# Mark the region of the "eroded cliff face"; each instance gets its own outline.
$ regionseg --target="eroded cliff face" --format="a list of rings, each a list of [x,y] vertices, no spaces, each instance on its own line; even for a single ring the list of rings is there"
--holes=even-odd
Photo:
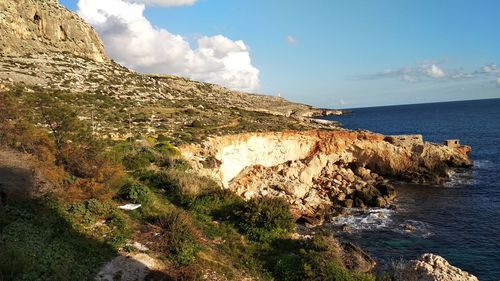
[[[421,136],[387,136],[366,132],[340,131],[321,131],[244,134],[213,138],[200,145],[190,145],[181,147],[182,153],[200,173],[212,177],[222,185],[247,198],[255,196],[274,196],[286,198],[292,205],[294,213],[298,216],[312,216],[332,206],[357,207],[374,206],[387,207],[396,195],[387,178],[421,183],[438,183],[447,177],[450,167],[466,167],[472,164],[467,155],[471,148],[464,146],[455,148],[424,142]]]
[[[104,52],[103,43],[92,28],[76,15],[66,9],[55,0],[0,0],[0,53],[7,55],[13,55],[17,56],[28,55],[33,55],[39,53],[58,52],[56,53],[66,52],[100,62],[108,60]]]

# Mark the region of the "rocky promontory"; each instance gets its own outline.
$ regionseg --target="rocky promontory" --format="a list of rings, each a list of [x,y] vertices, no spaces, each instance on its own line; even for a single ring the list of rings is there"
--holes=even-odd
[[[439,183],[446,179],[452,167],[469,167],[472,163],[468,156],[471,148],[466,146],[450,147],[423,141],[421,135],[403,136],[386,136],[369,132],[339,130],[335,131],[292,131],[277,133],[259,133],[224,136],[210,139],[202,144],[181,146],[184,157],[188,159],[198,172],[211,177],[227,188],[246,198],[257,196],[283,197],[292,204],[296,216],[313,217],[335,207],[388,207],[396,195],[389,180],[396,180],[414,183]]]
[[[411,261],[404,266],[400,271],[396,272],[396,280],[401,281],[478,281],[478,278],[471,274],[449,264],[447,260],[440,256],[432,254],[424,254],[419,259]]]

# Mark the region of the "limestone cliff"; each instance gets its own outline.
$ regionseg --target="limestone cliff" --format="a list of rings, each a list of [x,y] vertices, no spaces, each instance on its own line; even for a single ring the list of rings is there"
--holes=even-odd
[[[384,178],[398,179],[410,182],[438,183],[448,176],[449,167],[459,167],[470,166],[471,162],[468,157],[469,147],[463,146],[455,148],[424,142],[421,136],[399,136],[386,137],[380,134],[339,130],[337,131],[320,131],[244,134],[214,138],[200,145],[190,145],[181,147],[182,154],[190,160],[196,170],[217,180],[224,186],[248,198],[255,196],[277,196],[286,198],[292,205],[297,215],[311,216],[328,206],[362,207],[367,206],[386,207],[395,196],[394,190]]]
[[[58,52],[56,53],[66,52],[100,62],[108,60],[104,52],[103,43],[97,35],[95,31],[80,18],[59,4],[57,0],[19,0],[15,1],[9,0],[0,0],[0,53],[11,55],[31,55],[39,53]]]

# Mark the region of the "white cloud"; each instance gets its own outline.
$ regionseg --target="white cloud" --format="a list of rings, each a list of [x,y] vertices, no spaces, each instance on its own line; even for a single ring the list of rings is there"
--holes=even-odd
[[[433,64],[427,69],[426,69],[425,73],[430,77],[435,78],[443,78],[445,75],[444,71],[434,64]]]
[[[419,82],[418,81],[418,79],[407,74],[404,74],[402,80],[406,82],[413,83]]]
[[[128,0],[129,2],[140,3],[148,5],[154,5],[167,7],[178,6],[193,5],[198,0]]]
[[[221,35],[209,37],[202,37],[197,40],[197,48],[193,48],[182,36],[171,33],[165,29],[152,26],[148,19],[144,17],[145,4],[132,3],[122,0],[78,0],[78,14],[96,28],[104,42],[106,50],[109,56],[125,66],[144,73],[161,73],[185,76],[194,79],[223,85],[233,89],[248,91],[256,91],[259,87],[259,70],[252,65],[249,49],[243,41],[234,41]],[[162,1],[156,0],[152,1],[140,0],[147,3],[158,2],[169,3],[190,1]]]
[[[297,43],[297,42],[296,38],[291,35],[288,35],[287,38],[287,43],[292,45],[296,43]]]
[[[496,81],[497,86],[500,86],[500,77],[498,77],[497,76]]]
[[[488,64],[490,65],[486,65],[482,68],[482,72],[485,73],[500,73],[500,69],[497,65],[493,64]]]

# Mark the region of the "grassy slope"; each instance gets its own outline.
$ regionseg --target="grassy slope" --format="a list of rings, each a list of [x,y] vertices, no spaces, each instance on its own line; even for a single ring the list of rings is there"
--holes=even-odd
[[[0,144],[32,154],[46,179],[53,183],[53,189],[40,198],[27,198],[23,201],[9,200],[1,206],[0,222],[0,280],[91,280],[104,262],[114,255],[135,250],[125,245],[129,241],[139,241],[151,248],[149,254],[164,261],[166,269],[161,274],[167,280],[193,280],[209,273],[221,280],[241,280],[245,278],[261,280],[373,280],[373,277],[351,273],[345,269],[339,256],[334,254],[328,237],[320,237],[314,241],[291,240],[289,226],[291,217],[284,212],[281,203],[260,203],[249,205],[233,194],[221,190],[211,181],[193,174],[170,142],[183,142],[174,136],[144,137],[139,141],[112,141],[94,137],[89,122],[80,120],[78,101],[72,96],[56,91],[16,87],[0,96]],[[141,203],[143,208],[130,212],[120,211],[117,206],[125,203]]]

